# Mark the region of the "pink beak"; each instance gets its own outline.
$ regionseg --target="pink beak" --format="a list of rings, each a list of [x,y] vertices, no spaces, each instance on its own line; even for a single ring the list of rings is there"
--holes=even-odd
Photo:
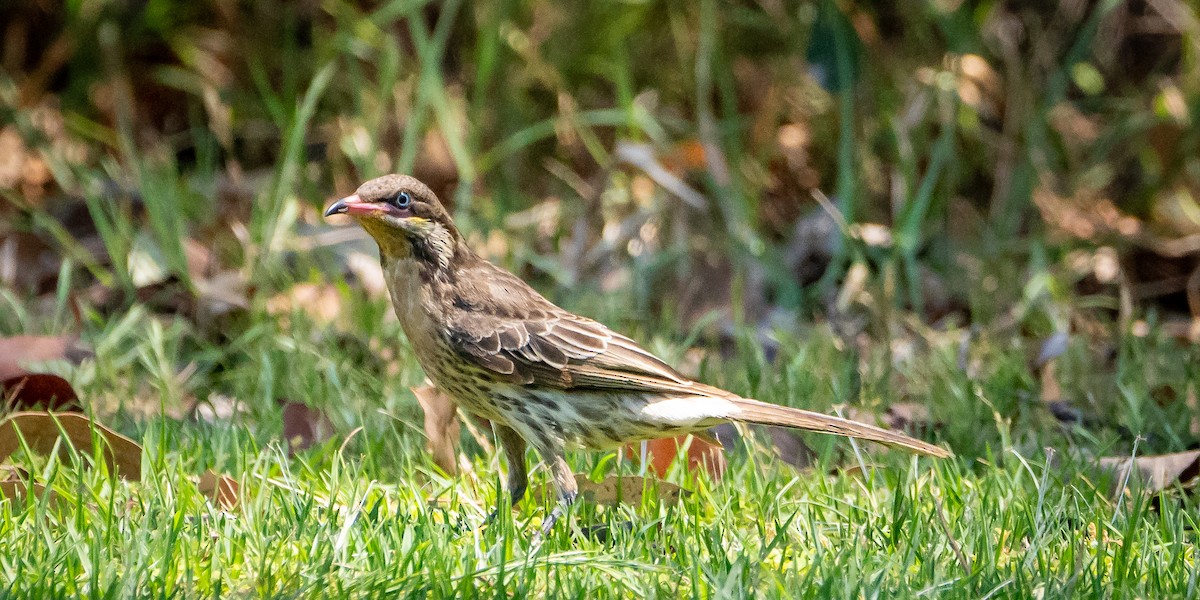
[[[356,194],[341,199],[336,202],[325,211],[324,216],[327,217],[337,214],[346,214],[350,216],[360,216],[385,212],[387,209],[387,205],[383,203],[369,202],[364,201]]]

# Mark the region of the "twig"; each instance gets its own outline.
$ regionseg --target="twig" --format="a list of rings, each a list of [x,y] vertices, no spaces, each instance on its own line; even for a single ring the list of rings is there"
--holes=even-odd
[[[963,552],[959,543],[952,535],[948,522],[945,516],[942,504],[939,498],[934,495],[935,508],[939,523],[965,575],[969,577],[971,574],[971,564],[969,560]]]

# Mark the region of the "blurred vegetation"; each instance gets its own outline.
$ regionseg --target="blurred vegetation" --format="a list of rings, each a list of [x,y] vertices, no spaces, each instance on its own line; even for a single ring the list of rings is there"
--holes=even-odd
[[[530,577],[530,590],[640,590],[639,573],[659,573],[647,589],[669,598],[708,589],[745,589],[743,577],[820,596],[938,590],[949,597],[1069,595],[1076,589],[1156,598],[1194,592],[1195,495],[1176,489],[1194,479],[1197,457],[1141,497],[1087,474],[1097,457],[1177,452],[1200,444],[1200,19],[1186,0],[678,1],[260,0],[25,0],[0,6],[0,341],[17,347],[13,333],[53,333],[57,363],[88,411],[142,440],[148,483],[99,499],[108,479],[38,468],[68,508],[57,522],[42,517],[48,497],[0,505],[0,535],[30,554],[0,558],[0,572],[50,596],[167,582],[206,559],[208,590],[386,590],[409,582],[450,595],[494,574],[522,552],[514,522],[465,534],[453,521],[481,522],[500,475],[471,436],[462,435],[466,473],[450,479],[429,460],[411,387],[422,383],[384,293],[373,244],[359,229],[327,223],[320,209],[367,179],[389,172],[415,173],[449,203],[472,246],[565,306],[629,332],[686,373],[762,400],[827,410],[905,430],[953,448],[959,459],[863,476],[825,473],[829,466],[906,460],[830,441],[747,434],[721,484],[700,473],[671,472],[698,492],[674,511],[609,513],[613,519],[649,514],[648,528],[613,526],[615,545],[560,536],[556,564],[594,567]],[[248,518],[193,518],[205,501],[179,484],[208,468],[242,477]],[[617,471],[613,453],[571,454],[584,473]],[[68,365],[75,334],[93,347],[95,359]],[[395,504],[371,509],[365,528],[353,522],[372,494]],[[206,552],[220,534],[232,540],[226,555]],[[32,359],[0,349],[0,367]],[[519,519],[536,518],[541,508],[526,502]]]
[[[912,337],[918,323],[1038,339],[1058,334],[1096,340],[1162,325],[1169,336],[1195,340],[1191,317],[1200,313],[1200,128],[1200,23],[1193,7],[1177,0],[1026,2],[567,2],[302,2],[34,1],[0,6],[5,37],[0,56],[0,279],[13,316],[0,318],[4,330],[63,328],[68,316],[106,318],[136,305],[186,316],[221,340],[247,328],[244,309],[285,311],[297,281],[325,287],[343,278],[377,296],[363,234],[325,225],[320,206],[384,172],[414,172],[449,202],[475,247],[582,312],[623,315],[613,325],[641,330],[666,318],[729,344],[738,325],[788,331],[813,318],[827,320],[850,347],[860,334],[882,341]],[[387,312],[374,303],[352,318],[368,329]],[[320,288],[294,303],[319,304]]]
[[[682,297],[684,316],[714,308],[688,291],[688,281],[736,289],[747,320],[758,321],[772,308],[825,314],[854,265],[867,266],[872,303],[914,310],[926,318],[989,323],[1019,301],[1036,274],[1050,273],[1058,301],[1082,294],[1115,311],[1122,293],[1173,309],[1200,308],[1194,256],[1200,245],[1200,132],[1193,124],[1200,109],[1199,26],[1193,7],[1177,0],[1028,2],[567,2],[295,2],[43,1],[5,4],[0,95],[4,236],[30,234],[49,247],[100,282],[128,292],[138,288],[125,257],[141,243],[194,294],[184,239],[214,248],[222,266],[240,271],[256,286],[272,286],[297,225],[319,226],[313,209],[371,176],[409,171],[433,185],[490,254],[558,285],[598,287],[634,276],[638,307],[660,310],[659,297]],[[39,271],[9,264],[4,281],[22,291],[43,292],[60,270],[52,256]],[[812,196],[824,189],[837,211],[822,211]]]

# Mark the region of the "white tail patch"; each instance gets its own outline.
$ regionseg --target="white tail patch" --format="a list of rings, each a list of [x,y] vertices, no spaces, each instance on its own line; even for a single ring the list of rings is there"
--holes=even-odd
[[[707,396],[684,396],[651,401],[640,410],[641,415],[651,422],[680,427],[688,427],[701,426],[712,420],[727,420],[740,411],[733,402],[722,398]]]

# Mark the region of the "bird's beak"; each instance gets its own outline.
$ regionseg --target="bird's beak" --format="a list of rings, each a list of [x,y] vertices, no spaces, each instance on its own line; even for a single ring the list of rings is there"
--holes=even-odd
[[[361,216],[379,213],[386,212],[387,205],[383,203],[369,202],[364,201],[356,194],[339,200],[332,205],[325,211],[324,216],[327,217],[338,214],[346,214],[350,216]]]

